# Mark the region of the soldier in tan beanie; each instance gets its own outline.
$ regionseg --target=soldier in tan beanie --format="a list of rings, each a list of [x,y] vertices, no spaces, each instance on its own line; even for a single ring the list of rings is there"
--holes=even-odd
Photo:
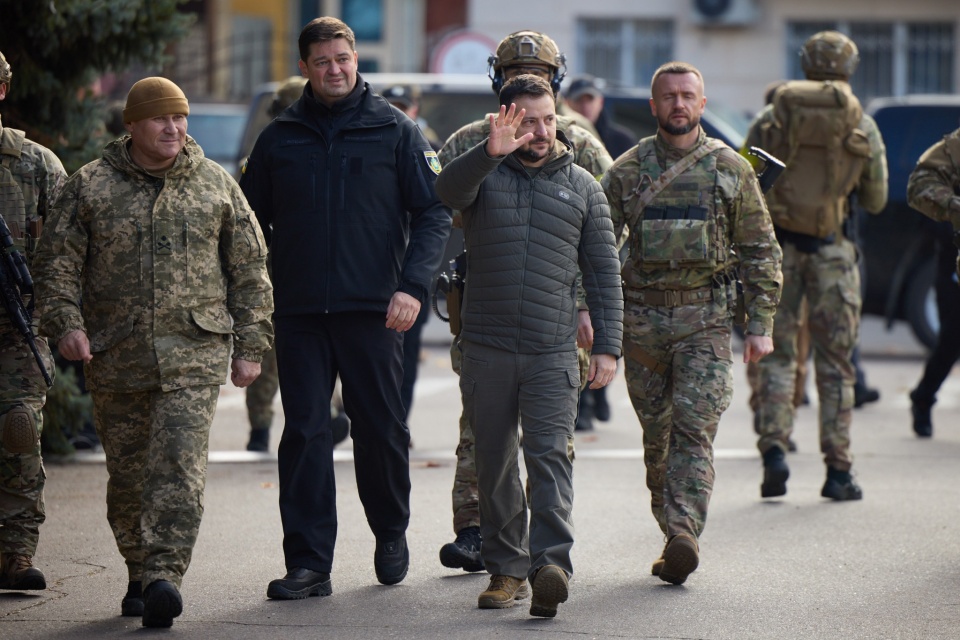
[[[149,171],[164,171],[171,167],[186,143],[187,119],[189,112],[188,102],[182,90],[171,81],[161,77],[149,77],[136,82],[129,91],[123,114],[125,127],[131,136],[130,156],[136,164]]]
[[[272,292],[265,267],[266,245],[260,228],[235,180],[186,135],[189,107],[183,92],[171,81],[157,77],[140,80],[130,90],[122,116],[128,133],[105,147],[102,158],[83,166],[65,185],[37,251],[39,266],[35,274],[38,308],[46,310],[40,332],[56,341],[62,356],[82,363],[94,406],[94,422],[105,452],[108,475],[107,518],[128,571],[127,591],[119,607],[123,616],[141,616],[145,627],[169,627],[184,608],[179,589],[188,569],[201,520],[209,434],[219,392],[230,368],[232,384],[244,388],[260,374],[260,362],[272,344]]]

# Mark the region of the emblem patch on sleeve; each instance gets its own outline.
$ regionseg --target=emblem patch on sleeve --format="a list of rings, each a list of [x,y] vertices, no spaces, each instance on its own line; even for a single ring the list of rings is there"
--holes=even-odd
[[[424,151],[424,156],[427,163],[429,167],[435,174],[439,175],[441,169],[441,165],[436,153],[436,152],[432,151]]]

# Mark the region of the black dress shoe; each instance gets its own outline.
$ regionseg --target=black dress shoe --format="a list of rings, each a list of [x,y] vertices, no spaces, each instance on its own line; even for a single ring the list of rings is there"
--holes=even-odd
[[[374,559],[375,570],[379,583],[386,585],[392,585],[397,584],[405,578],[409,564],[409,554],[404,534],[399,538],[392,541],[377,541]]]
[[[273,599],[303,599],[313,596],[329,596],[332,592],[332,585],[329,573],[323,573],[304,568],[297,567],[289,570],[284,578],[271,581],[268,586],[267,597]]]
[[[175,585],[165,580],[159,580],[150,584],[144,592],[144,608],[142,622],[143,627],[160,628],[172,627],[173,619],[182,613],[182,599]]]

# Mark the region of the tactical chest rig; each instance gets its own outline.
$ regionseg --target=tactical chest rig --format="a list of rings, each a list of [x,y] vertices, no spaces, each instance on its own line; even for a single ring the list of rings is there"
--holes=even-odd
[[[655,154],[640,155],[639,182],[632,192],[625,213],[631,234],[631,257],[624,274],[624,297],[635,303],[648,306],[673,307],[710,302],[718,295],[724,295],[730,303],[735,303],[737,290],[735,274],[720,273],[711,287],[670,290],[644,287],[634,279],[641,266],[658,269],[708,269],[712,272],[728,260],[731,248],[728,239],[726,214],[720,204],[716,181],[717,171],[717,155],[728,147],[721,141],[711,138],[665,171],[661,170]],[[659,375],[668,375],[671,366],[651,356],[632,341],[624,340],[625,354]],[[689,173],[690,169],[712,154],[711,160],[703,172]],[[712,176],[713,183],[706,189],[703,183],[703,175]],[[740,322],[743,315],[742,304],[736,315]],[[710,195],[705,201],[704,192]]]
[[[14,177],[11,168],[12,164],[20,159],[25,136],[23,131],[3,127],[0,131],[0,213],[10,229],[16,248],[22,250],[27,249],[25,240],[27,235],[25,231],[27,226],[25,199],[21,187]],[[34,247],[30,246],[30,254]]]
[[[640,157],[639,180],[631,195],[626,212],[627,220],[631,233],[631,259],[636,265],[654,268],[702,268],[713,269],[727,260],[729,249],[726,230],[726,218],[718,204],[716,185],[716,153],[728,147],[717,139],[709,139],[663,172],[654,154],[650,153]],[[688,171],[709,155],[714,155],[705,171],[694,174]],[[702,175],[712,176],[713,182],[705,189]]]

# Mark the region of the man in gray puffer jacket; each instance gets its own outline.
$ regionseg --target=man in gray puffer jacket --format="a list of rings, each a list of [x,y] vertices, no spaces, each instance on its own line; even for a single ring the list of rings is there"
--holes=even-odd
[[[465,412],[469,414],[475,429],[483,560],[492,580],[478,600],[479,608],[508,608],[528,595],[527,577],[534,588],[530,615],[552,617],[567,598],[572,540],[572,464],[567,455],[567,442],[573,435],[580,384],[576,349],[577,333],[576,278],[579,264],[590,310],[593,343],[589,376],[591,389],[603,387],[613,379],[621,352],[623,302],[618,259],[607,201],[596,179],[573,162],[570,146],[556,130],[556,100],[547,82],[533,75],[519,75],[506,83],[500,93],[500,111],[491,121],[489,138],[445,167],[435,183],[443,203],[462,212],[468,260],[468,273],[462,313],[462,368],[460,382]],[[522,424],[524,458],[531,489],[531,527],[528,541],[527,507],[517,461],[517,420]]]

